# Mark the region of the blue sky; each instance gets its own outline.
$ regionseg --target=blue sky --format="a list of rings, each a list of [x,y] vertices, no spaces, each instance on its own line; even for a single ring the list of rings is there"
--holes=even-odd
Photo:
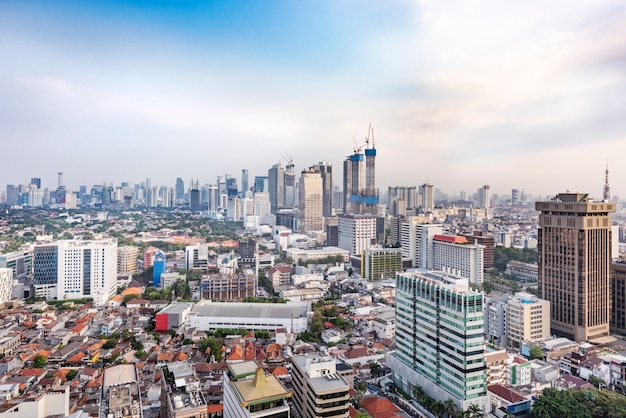
[[[429,182],[449,193],[472,192],[485,183],[496,193],[510,193],[511,187],[546,196],[571,189],[600,197],[606,160],[610,162],[612,194],[626,197],[626,170],[619,160],[626,150],[626,6],[621,0],[500,2],[495,0],[359,1],[115,2],[0,1],[0,136],[4,157],[0,184],[26,183],[32,177],[41,177],[45,186],[56,186],[56,171],[63,171],[68,187],[152,178],[153,183],[173,185],[176,177],[210,183],[225,172],[239,177],[243,167],[253,175],[265,175],[268,168],[289,152],[299,170],[323,160],[333,162],[336,182],[341,183],[341,162],[353,149],[353,136],[362,141],[371,122],[376,134],[378,187]]]

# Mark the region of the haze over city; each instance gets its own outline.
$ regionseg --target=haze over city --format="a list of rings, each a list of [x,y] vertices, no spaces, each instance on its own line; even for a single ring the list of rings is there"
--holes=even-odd
[[[547,2],[449,1],[183,2],[0,2],[0,132],[4,158],[0,184],[28,182],[31,177],[41,177],[43,186],[56,187],[56,172],[63,171],[68,187],[126,181],[134,183],[150,177],[155,184],[173,185],[177,177],[209,183],[226,172],[238,177],[244,167],[253,175],[262,175],[286,153],[293,157],[297,171],[323,160],[334,164],[339,185],[341,161],[354,149],[353,136],[361,144],[371,121],[374,130],[377,155],[377,186],[384,191],[388,185],[431,183],[448,193],[471,192],[488,183],[494,193],[510,193],[511,187],[549,196],[569,189],[601,197],[605,165],[609,163],[612,196],[626,196],[626,169],[616,157],[626,152],[626,77],[624,56],[626,5],[620,1],[556,1]]]

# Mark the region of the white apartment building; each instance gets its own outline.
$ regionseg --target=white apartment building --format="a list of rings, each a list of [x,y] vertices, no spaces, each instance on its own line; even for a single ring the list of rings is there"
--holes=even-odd
[[[400,228],[400,241],[402,253],[402,257],[411,259],[413,268],[433,269],[433,258],[432,253],[433,239],[435,235],[443,234],[443,225],[439,224],[427,224],[428,218],[421,216],[411,216],[401,223]]]
[[[433,270],[450,270],[464,278],[466,278],[472,283],[478,285],[482,284],[484,277],[484,246],[479,244],[470,244],[465,237],[444,235],[437,235],[433,237]]]
[[[364,250],[375,244],[377,239],[376,230],[377,217],[372,215],[340,215],[338,230],[339,235],[338,246],[343,249],[349,251],[351,255],[360,254]]]
[[[93,298],[96,306],[100,306],[116,294],[117,286],[117,238],[111,238],[100,240],[62,240],[50,244],[35,247],[33,261],[35,285],[56,285],[56,300],[87,298]]]
[[[8,301],[12,299],[12,290],[13,274],[13,270],[9,268],[0,268],[0,304]]]

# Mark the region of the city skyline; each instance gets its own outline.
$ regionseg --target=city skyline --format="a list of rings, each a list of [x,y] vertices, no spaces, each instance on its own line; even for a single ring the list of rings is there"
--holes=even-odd
[[[513,187],[539,196],[577,190],[601,199],[605,167],[608,160],[612,196],[626,196],[626,186],[619,181],[626,173],[615,157],[625,150],[626,118],[622,118],[626,88],[623,54],[626,35],[620,28],[626,9],[621,2],[607,0],[593,3],[554,1],[548,5],[534,1],[517,4],[481,1],[470,4],[454,1],[378,2],[252,3],[163,2],[159,4],[11,2],[0,3],[0,51],[6,59],[0,74],[0,130],[5,158],[0,184],[26,184],[31,177],[41,177],[43,187],[55,188],[57,172],[64,171],[67,187],[127,181],[133,184],[149,176],[155,184],[173,185],[177,177],[212,183],[217,175],[228,173],[239,179],[242,167],[248,169],[251,177],[263,175],[287,153],[294,158],[296,173],[323,160],[335,166],[335,184],[341,184],[340,165],[354,147],[352,136],[362,143],[370,121],[375,131],[377,155],[377,187],[430,183],[449,194],[470,193],[487,183],[494,194],[507,194]]]

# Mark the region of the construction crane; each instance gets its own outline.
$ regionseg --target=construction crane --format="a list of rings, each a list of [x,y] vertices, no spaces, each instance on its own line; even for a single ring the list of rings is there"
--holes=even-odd
[[[285,154],[281,156],[286,162],[288,166],[291,165],[293,165],[293,159],[286,151]]]
[[[354,146],[355,144],[354,150],[353,148],[355,154],[359,154],[361,151],[367,144],[364,144],[360,146],[357,143],[356,139],[353,136]]]
[[[372,134],[372,143],[373,141],[373,130],[371,126],[371,122],[370,121],[368,128],[368,133],[365,139],[366,148],[369,148],[370,134]]]

